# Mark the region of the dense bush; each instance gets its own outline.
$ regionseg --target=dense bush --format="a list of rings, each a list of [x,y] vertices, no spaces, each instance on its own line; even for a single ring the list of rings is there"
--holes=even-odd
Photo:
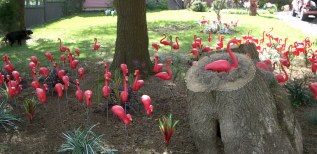
[[[310,105],[315,103],[315,100],[313,95],[311,92],[305,85],[307,85],[307,81],[306,77],[303,79],[298,79],[290,80],[285,86],[287,93],[288,91],[289,97],[293,107],[299,107],[303,105]]]
[[[273,13],[277,12],[277,6],[274,4],[267,2],[269,3],[264,4],[263,9],[268,10],[271,14],[275,14]]]
[[[263,8],[265,4],[271,2],[269,3],[276,4],[276,6],[278,9],[279,10],[280,10],[282,6],[289,4],[291,4],[292,0],[261,0],[263,1],[258,1],[259,7],[262,8]]]
[[[167,10],[168,8],[168,1],[166,0],[158,0],[160,1],[154,0],[147,0],[146,2],[146,6],[148,10]]]
[[[65,12],[68,16],[69,15],[80,12],[81,10],[82,12],[82,5],[84,1],[85,0],[66,0],[65,3]]]
[[[15,1],[9,0],[0,0],[0,28],[3,33],[9,32],[17,29],[18,27],[18,17],[17,19],[18,14],[17,11],[16,11],[18,7]]]
[[[207,3],[202,1],[203,0],[195,0],[190,7],[191,10],[197,12],[204,12],[208,11]]]

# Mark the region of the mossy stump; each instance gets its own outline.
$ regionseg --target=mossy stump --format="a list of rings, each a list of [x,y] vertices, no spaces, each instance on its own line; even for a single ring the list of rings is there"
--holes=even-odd
[[[248,48],[242,49],[240,45],[240,53],[234,53],[238,60],[239,66],[229,72],[218,73],[208,70],[204,70],[204,66],[209,63],[221,59],[227,60],[233,62],[227,53],[214,53],[203,57],[194,65],[189,70],[186,75],[186,82],[188,91],[189,121],[193,138],[197,148],[201,154],[220,153],[271,153],[282,154],[303,153],[301,129],[292,111],[292,108],[285,91],[276,81],[272,73],[263,71],[255,67],[254,61],[258,61],[257,53],[255,49],[251,52]],[[256,58],[253,60],[244,54],[256,53]]]

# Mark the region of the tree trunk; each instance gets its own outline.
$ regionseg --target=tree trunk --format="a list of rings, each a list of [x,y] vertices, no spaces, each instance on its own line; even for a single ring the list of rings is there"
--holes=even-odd
[[[116,6],[117,12],[117,30],[116,49],[113,61],[111,65],[111,70],[120,69],[120,64],[124,63],[128,65],[129,72],[134,72],[134,70],[139,69],[143,74],[147,75],[151,71],[152,65],[148,49],[148,42],[149,44],[148,36],[146,18],[146,6],[145,0],[116,0],[114,5]]]
[[[18,22],[18,25],[20,30],[25,29],[26,29],[25,25],[24,12],[25,8],[24,7],[25,0],[17,0],[18,12],[18,16],[17,16],[19,24]]]
[[[239,67],[227,73],[219,73],[203,69],[205,65],[213,61],[221,59],[231,60],[228,54],[216,53],[202,58],[187,71],[186,79],[188,92],[189,120],[192,134],[199,153],[205,154],[214,153],[242,154],[247,153],[271,153],[282,154],[303,153],[303,149],[301,131],[300,127],[292,111],[291,104],[284,89],[277,83],[272,73],[268,73],[270,77],[265,76],[262,70],[256,68],[252,59],[242,54],[235,53],[239,63]]]

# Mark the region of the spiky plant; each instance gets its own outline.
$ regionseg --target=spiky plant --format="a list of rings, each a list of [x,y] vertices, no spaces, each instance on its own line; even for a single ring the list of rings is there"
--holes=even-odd
[[[4,129],[8,131],[9,130],[11,129],[9,128],[16,128],[16,126],[15,122],[19,122],[20,120],[13,115],[7,107],[6,100],[4,99],[2,99],[0,103],[0,126],[4,128]]]
[[[24,107],[26,114],[27,119],[30,121],[32,121],[35,115],[36,107],[36,102],[34,98],[31,99],[27,98],[24,100]]]
[[[70,152],[73,154],[94,154],[100,152],[113,153],[118,150],[104,148],[102,145],[103,142],[102,137],[104,135],[99,135],[95,134],[92,130],[96,125],[91,126],[85,129],[78,128],[73,131],[70,131],[66,133],[63,133],[64,138],[66,139],[66,143],[62,144],[58,152]]]
[[[298,79],[290,80],[285,86],[287,92],[288,92],[290,100],[292,104],[292,106],[297,107],[304,105],[307,105],[315,103],[314,97],[310,90],[304,85],[307,85],[307,77],[302,78],[304,79]]]
[[[169,116],[164,116],[164,114],[160,120],[159,118],[159,127],[164,136],[164,141],[166,145],[166,147],[167,147],[170,141],[172,135],[175,130],[175,127],[179,121],[180,120],[173,121],[172,116],[172,114],[169,114]]]

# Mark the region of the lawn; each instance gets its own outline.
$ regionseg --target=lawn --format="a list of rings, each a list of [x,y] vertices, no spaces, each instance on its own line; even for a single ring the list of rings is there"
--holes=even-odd
[[[115,51],[116,31],[116,17],[106,16],[102,13],[86,13],[71,16],[32,28],[34,33],[25,46],[14,45],[14,47],[0,46],[0,56],[8,54],[12,63],[26,81],[27,85],[18,97],[9,99],[9,103],[18,103],[13,112],[17,114],[23,121],[18,124],[19,128],[15,131],[7,132],[0,129],[0,153],[55,153],[63,142],[62,133],[81,127],[94,124],[99,124],[93,129],[104,136],[105,141],[103,144],[119,150],[120,153],[143,153],[147,152],[162,153],[164,149],[163,138],[158,126],[158,119],[164,114],[173,113],[175,119],[180,120],[171,142],[170,149],[176,153],[197,153],[191,136],[188,122],[185,85],[182,77],[173,82],[163,82],[152,76],[145,79],[145,85],[140,92],[136,93],[135,97],[145,94],[151,96],[154,107],[154,112],[152,118],[147,118],[144,113],[138,113],[145,109],[140,105],[135,105],[138,112],[133,115],[133,123],[126,128],[123,123],[113,116],[107,117],[104,108],[109,101],[102,96],[101,89],[104,83],[103,75],[105,70],[103,64],[105,60],[111,62]],[[80,50],[79,65],[85,68],[85,80],[80,80],[82,90],[91,89],[94,93],[88,121],[83,102],[79,104],[74,95],[76,88],[73,80],[67,97],[58,98],[53,92],[48,95],[48,102],[44,105],[38,103],[35,119],[30,123],[26,120],[22,103],[28,98],[37,98],[35,92],[28,84],[32,81],[31,72],[29,68],[29,56],[36,56],[41,66],[53,67],[43,54],[49,51],[55,56],[56,61],[60,62],[59,58],[60,54],[58,38],[62,38],[63,46],[69,47],[73,53],[76,47]],[[160,41],[163,33],[174,36],[179,36],[180,48],[177,52],[184,57],[185,61],[191,57],[190,52],[194,34],[203,38],[203,44],[216,48],[217,34],[212,34],[213,42],[207,42],[208,35],[203,33],[204,26],[199,26],[198,21],[204,16],[211,21],[216,20],[215,12],[192,12],[187,10],[149,11],[147,17],[149,40],[149,50],[152,60],[155,53],[151,43]],[[288,44],[297,41],[303,41],[306,37],[315,38],[285,24],[273,15],[269,14],[260,14],[260,16],[254,16],[230,14],[222,14],[222,21],[227,23],[239,21],[234,33],[225,35],[225,43],[234,36],[240,37],[247,34],[252,29],[251,35],[261,38],[263,31],[267,31],[274,25],[274,30],[270,33],[281,38],[288,38]],[[296,110],[298,119],[303,124],[304,144],[305,153],[312,153],[317,152],[315,145],[317,138],[316,134],[306,132],[317,127],[302,119],[302,115],[311,108],[305,107]],[[99,52],[93,52],[94,37],[102,45]],[[161,46],[160,55],[168,54],[169,48]],[[75,76],[77,70],[69,70],[69,74]],[[181,73],[186,73],[187,66]],[[135,102],[142,104],[137,98]],[[117,77],[114,71],[112,76]],[[312,48],[316,50],[316,44]],[[61,112],[59,107],[62,103]]]

